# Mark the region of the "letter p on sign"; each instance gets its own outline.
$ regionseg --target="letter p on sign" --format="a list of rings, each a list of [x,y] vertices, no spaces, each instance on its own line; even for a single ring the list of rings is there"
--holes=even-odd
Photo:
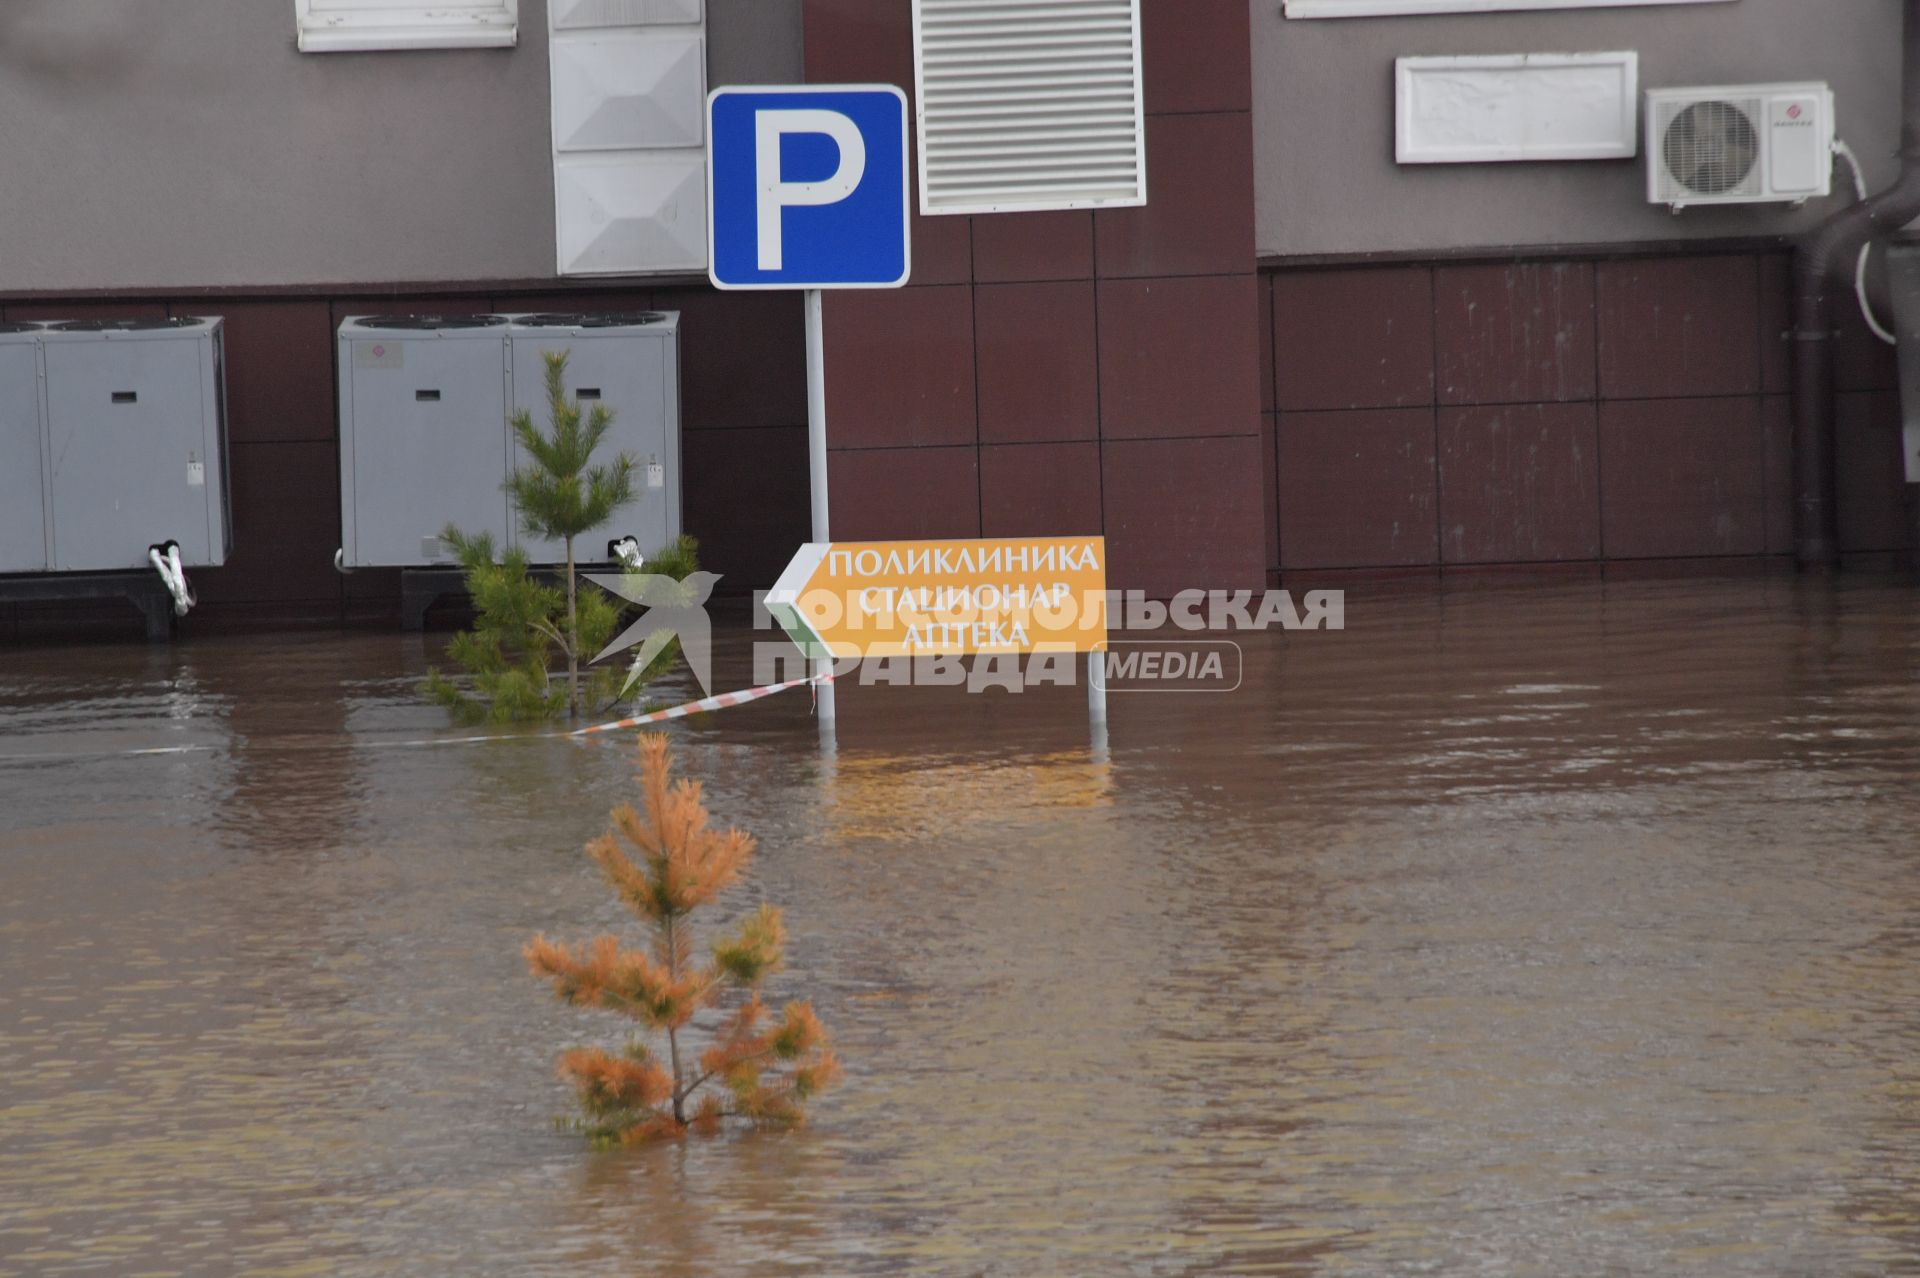
[[[758,268],[778,273],[784,265],[782,211],[789,206],[818,206],[841,203],[854,193],[866,171],[865,143],[853,119],[832,110],[771,108],[756,111],[756,149]],[[838,165],[829,176],[819,181],[784,181],[783,177],[781,141],[787,134],[819,134],[831,138],[838,148]]]
[[[792,86],[714,90],[708,99],[709,275],[723,289],[789,289],[900,286],[909,275],[905,97],[893,86]]]

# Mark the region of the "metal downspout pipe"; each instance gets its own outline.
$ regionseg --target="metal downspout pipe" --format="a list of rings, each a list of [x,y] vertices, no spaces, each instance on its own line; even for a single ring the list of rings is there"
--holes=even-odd
[[[1893,185],[1863,202],[1841,210],[1801,236],[1796,246],[1793,281],[1792,432],[1796,561],[1803,570],[1829,571],[1838,565],[1839,555],[1834,497],[1834,406],[1832,376],[1832,299],[1842,275],[1850,272],[1861,245],[1869,238],[1900,228],[1920,214],[1920,0],[1903,0],[1900,173]],[[1851,281],[1841,291],[1851,297]]]

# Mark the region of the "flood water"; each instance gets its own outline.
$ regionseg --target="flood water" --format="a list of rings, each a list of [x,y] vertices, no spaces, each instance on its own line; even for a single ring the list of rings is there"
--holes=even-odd
[[[1090,751],[1082,690],[842,689],[838,754],[824,759],[802,690],[676,726],[682,767],[705,781],[716,816],[757,833],[763,851],[722,917],[763,898],[785,906],[793,944],[773,994],[814,998],[848,1068],[803,1131],[596,1154],[552,1122],[569,1107],[551,1058],[573,1042],[618,1042],[618,1018],[566,1011],[524,971],[518,948],[535,930],[575,940],[627,923],[580,851],[630,789],[631,746],[536,738],[422,748],[391,743],[458,733],[413,691],[438,639],[362,633],[0,651],[0,1274],[571,1275],[1848,1275],[1920,1273],[1920,604],[1911,587],[1767,580],[1352,590],[1345,632],[1250,636],[1238,692],[1111,696],[1110,750]],[[744,628],[722,634],[718,687],[751,682]]]

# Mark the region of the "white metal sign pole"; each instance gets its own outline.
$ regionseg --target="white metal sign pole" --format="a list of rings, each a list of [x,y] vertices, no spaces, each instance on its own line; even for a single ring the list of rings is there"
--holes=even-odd
[[[830,541],[829,521],[822,291],[816,288],[805,290],[809,449],[812,541],[824,545]],[[822,682],[815,687],[818,722],[823,735],[831,733],[835,723],[835,688],[833,682]],[[816,676],[828,673],[832,666],[832,657],[815,658],[814,672]]]

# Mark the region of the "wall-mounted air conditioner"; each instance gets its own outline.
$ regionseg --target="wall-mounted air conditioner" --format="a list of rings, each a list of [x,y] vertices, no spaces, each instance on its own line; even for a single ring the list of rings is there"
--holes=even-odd
[[[1679,209],[1690,205],[1797,202],[1830,194],[1835,130],[1833,94],[1823,82],[1652,89],[1646,95],[1645,119],[1649,201]]]

